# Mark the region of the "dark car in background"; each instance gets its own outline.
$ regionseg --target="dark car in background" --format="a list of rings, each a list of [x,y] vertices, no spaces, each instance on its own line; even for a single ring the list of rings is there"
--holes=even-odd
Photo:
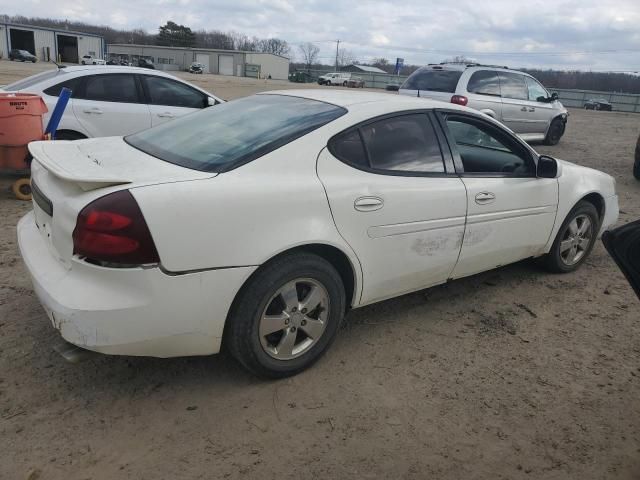
[[[590,99],[585,102],[584,107],[587,110],[593,110],[612,111],[613,109],[611,103],[604,99]]]
[[[29,52],[25,50],[17,49],[12,49],[9,54],[9,58],[11,61],[18,60],[24,62],[29,61],[33,63],[37,62],[37,57]]]
[[[155,69],[155,67],[152,61],[144,58],[140,58],[138,61],[138,65],[137,66],[142,68]]]

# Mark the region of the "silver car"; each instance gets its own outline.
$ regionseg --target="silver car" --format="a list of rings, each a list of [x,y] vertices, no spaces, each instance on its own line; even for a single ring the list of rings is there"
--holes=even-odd
[[[542,141],[549,145],[556,145],[564,133],[568,116],[567,110],[558,100],[557,94],[551,94],[532,76],[522,72],[502,67],[473,64],[450,64],[444,63],[420,68],[410,75],[398,91],[401,95],[419,96],[468,106],[478,110],[500,121],[520,136],[525,141]]]

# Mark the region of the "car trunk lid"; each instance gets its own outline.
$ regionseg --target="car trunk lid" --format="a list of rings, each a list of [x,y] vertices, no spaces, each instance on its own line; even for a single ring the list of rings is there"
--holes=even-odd
[[[162,183],[205,179],[215,177],[216,173],[196,171],[165,162],[144,153],[126,144],[120,136],[79,141],[31,142],[29,149],[33,157],[32,176],[33,204],[36,224],[54,257],[70,268],[73,251],[72,235],[79,212],[88,204],[100,197],[118,190]]]

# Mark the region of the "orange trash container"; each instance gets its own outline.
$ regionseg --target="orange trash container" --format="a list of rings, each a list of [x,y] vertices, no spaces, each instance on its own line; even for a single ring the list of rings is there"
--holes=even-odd
[[[12,189],[17,198],[25,200],[32,198],[29,179],[29,155],[27,146],[29,142],[43,139],[43,130],[42,117],[48,110],[42,98],[35,94],[21,93],[0,93],[0,173],[8,175],[18,175],[22,177],[12,184]]]

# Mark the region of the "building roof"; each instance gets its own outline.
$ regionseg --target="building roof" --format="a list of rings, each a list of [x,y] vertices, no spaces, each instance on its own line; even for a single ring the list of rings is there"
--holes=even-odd
[[[241,50],[219,49],[192,47],[179,47],[156,45],[130,44],[112,43],[107,45],[108,48],[115,47],[125,47],[148,48],[166,49],[184,51],[213,52],[239,53],[246,54],[271,55],[276,57],[280,57],[289,60],[288,57],[267,52],[245,51]]]
[[[0,22],[0,26],[20,28],[39,30],[51,31],[56,33],[76,35],[96,37],[103,38],[103,36],[98,34],[69,30],[62,28],[57,28],[45,27],[34,25],[21,24],[6,22]]]
[[[355,65],[350,65],[350,67],[356,68],[364,72],[373,73],[379,73],[388,74],[385,71],[377,67],[370,66],[364,65],[359,65],[353,64]]]

